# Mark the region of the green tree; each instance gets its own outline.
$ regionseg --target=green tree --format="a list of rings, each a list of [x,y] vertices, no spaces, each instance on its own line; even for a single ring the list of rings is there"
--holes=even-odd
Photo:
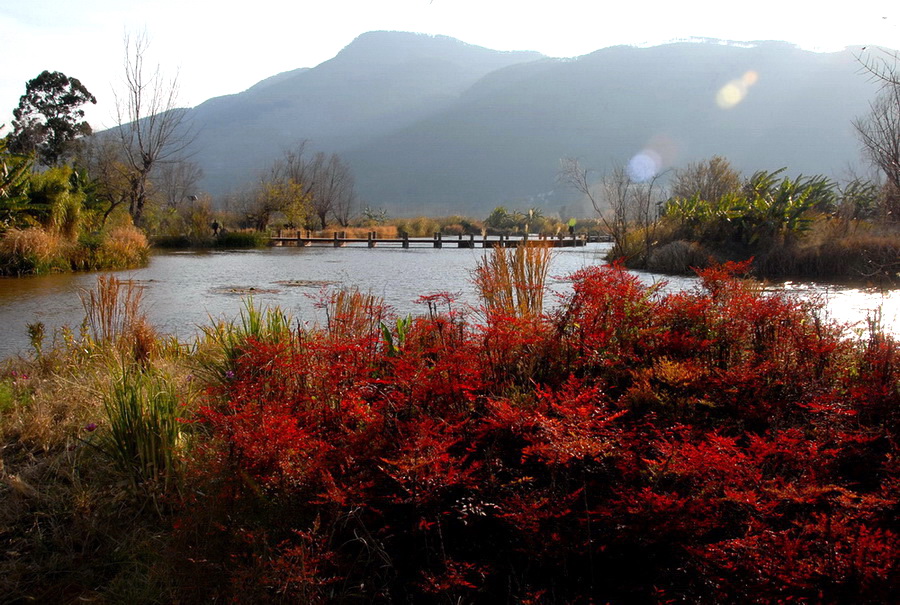
[[[26,84],[26,92],[20,99],[19,105],[14,111],[13,131],[9,138],[9,148],[13,153],[35,154],[40,163],[47,166],[57,165],[74,152],[74,144],[77,139],[91,134],[91,127],[84,119],[83,104],[96,103],[96,99],[78,79],[70,78],[61,72],[44,71]]]

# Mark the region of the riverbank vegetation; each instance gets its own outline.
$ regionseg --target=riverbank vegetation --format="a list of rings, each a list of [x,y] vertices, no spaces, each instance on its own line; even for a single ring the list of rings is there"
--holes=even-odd
[[[547,249],[492,250],[472,276],[482,302],[476,309],[462,306],[446,293],[424,293],[421,314],[397,318],[376,297],[355,291],[333,292],[322,299],[326,320],[319,326],[305,326],[279,309],[258,309],[250,300],[238,320],[211,324],[195,342],[179,342],[157,333],[141,314],[138,286],[106,277],[84,299],[86,323],[52,336],[30,325],[34,353],[27,359],[9,360],[0,371],[0,535],[6,557],[0,560],[0,592],[13,601],[232,602],[569,602],[889,601],[900,579],[900,466],[900,347],[879,328],[877,315],[855,335],[825,320],[817,306],[770,293],[742,277],[748,264],[705,268],[696,290],[672,294],[642,283],[618,266],[591,266],[572,276],[572,287],[550,311],[542,305]]]
[[[749,261],[752,272],[759,277],[896,282],[900,273],[900,226],[894,212],[896,194],[889,184],[880,186],[870,181],[856,179],[841,185],[823,176],[787,176],[784,170],[760,171],[743,178],[724,158],[716,157],[676,170],[666,191],[655,182],[633,182],[625,169],[616,170],[597,186],[587,181],[586,173],[576,166],[567,173],[568,182],[590,197],[614,243],[607,258],[622,262],[628,267],[666,273],[685,273],[730,261]]]
[[[128,218],[118,215],[111,217],[105,216],[96,196],[94,187],[86,173],[68,165],[56,166],[36,173],[31,170],[33,159],[8,152],[5,141],[0,141],[0,275],[40,274],[64,271],[126,268],[145,264],[149,255],[149,247],[145,236],[133,226]]]

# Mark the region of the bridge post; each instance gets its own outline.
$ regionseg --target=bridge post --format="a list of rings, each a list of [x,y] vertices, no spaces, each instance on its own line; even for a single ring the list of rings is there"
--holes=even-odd
[[[339,233],[336,230],[333,235],[333,244],[335,248],[340,247]]]
[[[370,231],[367,233],[367,237],[368,241],[367,244],[369,248],[375,248],[374,232]]]
[[[405,248],[409,248],[409,238],[408,233],[404,232],[402,235],[402,240],[403,238],[402,244],[402,248],[407,249]]]
[[[434,237],[434,248],[442,248],[442,242],[441,237],[442,237],[440,232],[435,232]]]

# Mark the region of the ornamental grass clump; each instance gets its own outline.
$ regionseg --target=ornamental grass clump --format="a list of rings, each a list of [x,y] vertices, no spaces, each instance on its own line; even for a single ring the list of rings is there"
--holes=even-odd
[[[149,243],[143,232],[132,225],[125,225],[113,229],[102,239],[94,261],[94,268],[117,269],[142,266],[146,264],[149,258]]]
[[[93,445],[112,461],[117,470],[127,477],[133,489],[145,487],[167,491],[176,479],[180,462],[179,455],[185,443],[184,407],[171,381],[164,376],[145,372],[127,366],[117,371],[109,391],[103,398],[104,423]]]

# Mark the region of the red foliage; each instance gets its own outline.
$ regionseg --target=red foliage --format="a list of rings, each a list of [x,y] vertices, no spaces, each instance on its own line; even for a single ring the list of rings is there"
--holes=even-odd
[[[493,317],[488,326],[470,326],[441,296],[426,300],[430,313],[412,320],[402,342],[389,349],[372,340],[307,333],[289,343],[249,345],[231,382],[212,394],[200,420],[210,434],[194,472],[197,489],[181,528],[188,551],[224,579],[213,593],[238,601],[272,597],[305,602],[347,600],[424,602],[438,598],[481,602],[782,601],[887,601],[900,581],[900,435],[897,343],[877,334],[865,343],[848,340],[801,305],[733,278],[740,266],[704,271],[699,291],[663,296],[617,267],[595,267],[577,273],[572,293],[552,316],[536,319]]]

